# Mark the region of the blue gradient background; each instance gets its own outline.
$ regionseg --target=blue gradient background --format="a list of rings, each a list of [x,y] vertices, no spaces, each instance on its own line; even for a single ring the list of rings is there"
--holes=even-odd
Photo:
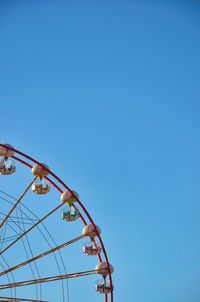
[[[115,302],[200,302],[200,243],[199,239],[200,229],[200,141],[199,137],[200,123],[200,1],[143,1],[76,1],[58,0],[22,1],[0,0],[0,81],[1,143],[6,142],[48,164],[70,186],[77,189],[94,219],[102,227],[104,240],[110,260],[114,265]],[[89,297],[84,297],[84,301],[94,301]],[[91,281],[91,291],[95,290]]]

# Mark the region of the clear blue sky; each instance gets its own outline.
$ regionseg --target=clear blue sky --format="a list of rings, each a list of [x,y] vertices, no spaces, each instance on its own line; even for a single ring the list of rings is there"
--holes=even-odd
[[[199,1],[181,1],[175,0],[149,1],[84,1],[56,0],[24,1],[0,0],[0,79],[1,143],[6,142],[46,163],[64,180],[73,188],[78,190],[94,220],[101,226],[109,257],[116,270],[114,276],[116,302],[200,302],[200,280],[200,185],[200,138],[200,5]],[[91,291],[93,291],[93,280],[91,280]]]

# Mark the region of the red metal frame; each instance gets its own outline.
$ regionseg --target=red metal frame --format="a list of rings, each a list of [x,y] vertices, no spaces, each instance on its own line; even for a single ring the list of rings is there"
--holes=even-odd
[[[108,274],[111,288],[113,288],[112,278],[107,254],[101,237],[95,224],[89,213],[80,200],[73,192],[58,176],[45,166],[41,163],[33,158],[20,151],[9,146],[9,147],[4,144],[0,144],[1,147],[5,147],[13,151],[24,158],[27,159],[35,164],[39,164],[46,169],[49,173],[60,185],[64,187],[65,190],[68,190],[77,201],[77,202],[88,219],[91,224],[92,224],[94,228],[102,248],[103,254],[105,258],[105,262],[107,263],[108,270]],[[19,162],[32,169],[32,165],[24,160],[14,155],[11,157],[13,158]],[[45,177],[62,195],[63,191],[57,184],[56,184],[54,180],[50,179],[49,177]],[[110,296],[110,301],[113,302],[113,289],[109,295],[105,294],[105,302],[108,302],[108,296]],[[85,219],[84,218],[80,212],[80,217],[84,225],[86,225],[87,224]],[[103,262],[102,261],[101,255],[98,255],[99,261],[99,262]]]

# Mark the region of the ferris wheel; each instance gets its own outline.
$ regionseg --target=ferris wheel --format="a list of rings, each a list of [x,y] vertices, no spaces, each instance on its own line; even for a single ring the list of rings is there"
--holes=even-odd
[[[113,267],[110,263],[101,237],[101,230],[95,223],[79,198],[78,193],[69,188],[57,175],[53,173],[47,165],[38,161],[7,144],[0,144],[0,176],[1,180],[0,193],[0,301],[37,301],[41,302],[54,301],[68,302],[75,301],[69,290],[69,282],[76,294],[82,297],[82,301],[89,300],[84,296],[86,290],[95,292],[95,301],[113,302],[113,284],[112,279]],[[82,258],[80,263],[75,260],[77,254]],[[73,233],[72,239],[67,237]]]

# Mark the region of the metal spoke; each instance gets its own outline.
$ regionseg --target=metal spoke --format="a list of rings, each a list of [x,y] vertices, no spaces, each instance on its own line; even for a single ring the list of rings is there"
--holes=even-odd
[[[24,219],[31,221],[33,226],[38,220],[39,222],[39,217],[38,217],[25,205],[21,202],[20,201],[20,206],[22,205],[26,211],[27,210],[31,215],[33,215],[34,218],[30,218],[25,212],[21,210],[21,212],[27,217]],[[38,229],[45,241],[51,249],[53,248],[49,241],[47,239],[44,234],[41,230],[39,225],[37,225],[36,228]],[[55,241],[51,235],[46,227],[45,228],[44,222],[41,222],[42,227],[44,228],[48,235],[51,239],[54,245],[57,246],[56,242]],[[59,257],[64,269],[64,273],[67,274],[67,273],[64,261],[63,262],[62,256],[60,250],[58,250],[58,253]],[[53,257],[54,257],[60,274],[62,274],[59,263],[57,257],[58,256],[54,253],[53,252]],[[16,201],[17,199],[3,191],[0,190],[0,194],[1,193],[11,198]],[[16,225],[16,223],[13,218],[20,218],[16,216],[10,216],[10,218]],[[12,204],[9,200],[0,196],[0,198],[7,202]],[[67,285],[67,289],[68,301],[69,302],[68,282],[68,281],[66,278]],[[62,289],[64,292],[64,285],[62,280]],[[20,229],[22,228],[18,225],[18,226]],[[65,301],[63,297],[63,302]],[[8,220],[7,223],[8,225]],[[13,230],[15,231],[14,228]],[[5,267],[4,270],[5,272]],[[39,275],[38,277],[40,278]],[[64,298],[64,293],[63,296]],[[18,235],[20,235],[19,233]],[[12,272],[11,273],[12,275]]]
[[[89,271],[77,272],[69,274],[62,275],[56,276],[54,276],[43,278],[32,280],[26,280],[24,281],[7,284],[4,284],[0,285],[0,290],[3,290],[8,288],[26,286],[41,283],[51,282],[60,280],[74,278],[91,275],[97,273],[96,270],[91,270]]]
[[[16,301],[21,302],[19,301],[34,302],[47,302],[49,301],[43,300],[28,299],[23,298],[19,298],[15,297],[17,298],[6,297],[0,296],[0,301],[10,301],[8,302],[12,301]]]
[[[15,240],[9,245],[4,249],[1,251],[0,255],[2,254],[12,246],[20,239],[28,233],[33,229],[40,223],[50,216],[52,214],[62,206],[63,206],[63,203],[60,204],[50,212],[41,219],[37,221],[34,225],[23,233]]]
[[[28,186],[16,202],[13,206],[9,212],[3,220],[1,224],[0,223],[0,228],[2,228],[5,223],[14,210],[25,195],[30,188],[37,178],[37,175],[33,180]]]
[[[82,235],[80,236],[75,238],[63,244],[49,250],[34,257],[11,268],[2,272],[0,272],[0,276],[2,276],[13,271],[30,263],[46,256],[67,246],[71,245],[71,244],[80,240],[84,238],[86,236]]]

